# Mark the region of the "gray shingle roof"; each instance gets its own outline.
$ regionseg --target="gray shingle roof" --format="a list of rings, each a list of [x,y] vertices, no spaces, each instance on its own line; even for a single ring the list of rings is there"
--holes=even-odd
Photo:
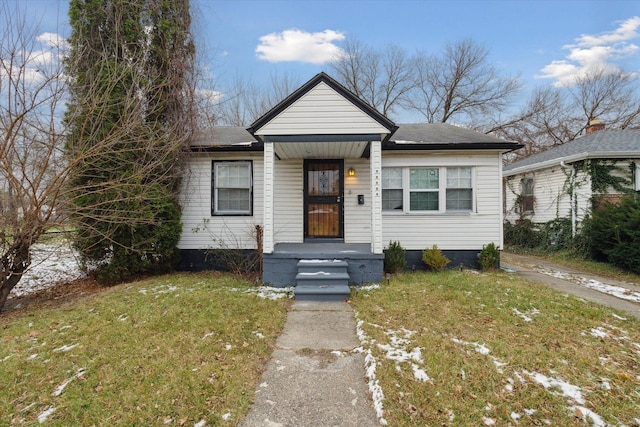
[[[428,124],[406,124],[398,125],[399,127],[390,140],[399,143],[408,141],[425,144],[436,143],[443,143],[447,144],[456,143],[504,143],[508,141],[468,129],[444,123]]]
[[[391,136],[391,141],[399,145],[408,144],[440,144],[507,143],[508,141],[468,129],[443,123],[436,124],[407,124],[399,125],[398,130]],[[258,141],[244,127],[226,126],[218,126],[208,133],[202,133],[197,136],[192,144],[193,147],[208,147],[242,145]]]
[[[603,158],[620,156],[618,155],[640,156],[640,130],[600,130],[589,135],[583,136],[572,141],[546,150],[505,166],[504,171],[507,172],[511,170],[529,167],[534,169],[536,164],[547,165],[551,162],[567,159],[575,161],[587,158],[599,157]]]

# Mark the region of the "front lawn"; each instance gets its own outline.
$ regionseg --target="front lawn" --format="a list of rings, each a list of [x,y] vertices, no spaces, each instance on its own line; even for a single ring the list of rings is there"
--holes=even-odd
[[[509,274],[448,271],[442,274],[424,273],[406,273],[394,277],[378,289],[357,292],[352,299],[358,322],[358,332],[367,356],[369,383],[382,417],[392,426],[497,425],[640,425],[640,322],[634,318],[569,296]]]
[[[204,422],[208,425],[235,425],[248,410],[258,382],[284,324],[288,302],[286,298],[273,300],[258,297],[249,284],[217,273],[170,275],[113,287],[96,296],[73,302],[55,309],[47,308],[17,316],[0,317],[0,376],[2,384],[0,395],[0,425],[35,425],[42,421],[49,425],[192,425]]]

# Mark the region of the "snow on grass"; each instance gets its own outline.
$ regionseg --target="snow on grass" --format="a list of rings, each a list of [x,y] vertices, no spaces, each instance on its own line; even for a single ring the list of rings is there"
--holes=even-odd
[[[79,343],[75,343],[77,344],[67,345],[65,345],[61,347],[54,349],[53,352],[66,352],[71,350],[79,345]]]
[[[40,413],[37,418],[38,422],[41,424],[47,421],[47,418],[54,413],[55,413],[56,409],[55,407],[49,407],[48,409]]]
[[[414,376],[417,381],[425,382],[431,380],[421,366],[423,364],[422,351],[421,347],[416,347],[409,351],[408,348],[411,344],[410,338],[416,332],[402,328],[398,331],[390,330],[385,331],[385,335],[389,337],[390,344],[377,344],[378,348],[385,352],[385,358],[396,362],[397,369],[401,369],[399,364],[408,362],[411,366]]]
[[[454,337],[451,339],[454,343],[473,347],[474,350],[480,354],[488,356],[490,353],[490,349],[484,344],[476,342],[468,342]],[[496,368],[497,372],[503,373],[503,367],[509,364],[502,361],[494,356],[490,356]]]
[[[579,417],[583,419],[583,421],[587,422],[591,421],[591,425],[594,427],[606,427],[608,424],[597,414],[589,409],[582,406],[573,406],[569,408]]]
[[[579,404],[585,404],[580,388],[565,381],[544,375],[544,374],[537,372],[530,372],[523,369],[523,373],[534,380],[535,382],[552,391],[552,393],[557,394],[553,390],[559,389],[562,395],[574,401]]]
[[[170,284],[162,284],[164,285],[159,285],[150,289],[143,288],[139,290],[139,293],[146,295],[150,294],[153,295],[158,296],[162,294],[166,294],[175,292],[179,289],[178,287]]]
[[[589,333],[593,336],[599,338],[605,338],[609,336],[608,332],[603,328],[602,327],[598,327],[596,328],[591,328],[591,329]]]
[[[294,287],[284,287],[280,288],[278,287],[260,286],[247,289],[231,288],[231,291],[242,292],[253,294],[259,297],[264,299],[275,300],[285,298],[292,298],[293,296]]]
[[[353,350],[363,352],[365,355],[365,375],[368,379],[368,386],[372,397],[374,408],[378,421],[382,425],[387,425],[387,421],[384,417],[384,408],[383,404],[384,398],[384,394],[376,375],[377,361],[370,350],[360,347]],[[356,311],[355,316],[357,321],[356,326],[356,333],[358,338],[363,345],[371,345],[371,340],[362,329],[363,321],[358,319],[358,314]]]
[[[67,242],[60,244],[37,244],[32,247],[32,263],[22,277],[20,281],[11,291],[11,295],[15,297],[25,296],[35,292],[47,289],[61,282],[71,281],[87,276],[80,268],[77,255],[71,248]]]
[[[530,322],[533,320],[532,317],[541,313],[539,310],[534,308],[525,312],[524,313],[513,307],[512,311],[526,322]]]
[[[82,368],[78,370],[78,372],[74,376],[66,380],[57,387],[53,394],[53,396],[60,396],[68,384],[74,380],[80,378],[84,376],[85,370],[86,369]]]
[[[640,303],[640,293],[624,287],[607,284],[594,279],[591,279],[572,274],[549,269],[539,268],[535,268],[538,272],[558,278],[571,281],[585,287],[622,299],[637,303]]]
[[[370,285],[366,285],[358,286],[355,288],[359,291],[369,291],[381,288],[379,284],[372,284]]]

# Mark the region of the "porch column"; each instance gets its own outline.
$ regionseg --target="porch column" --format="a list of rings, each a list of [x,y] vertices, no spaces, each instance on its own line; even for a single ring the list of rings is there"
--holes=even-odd
[[[264,144],[264,155],[263,166],[264,176],[263,183],[264,187],[263,196],[263,253],[270,254],[274,252],[274,218],[273,214],[274,204],[274,143],[265,141]]]
[[[382,193],[381,170],[381,141],[371,141],[370,146],[371,194],[371,251],[375,254],[383,254],[382,231]]]

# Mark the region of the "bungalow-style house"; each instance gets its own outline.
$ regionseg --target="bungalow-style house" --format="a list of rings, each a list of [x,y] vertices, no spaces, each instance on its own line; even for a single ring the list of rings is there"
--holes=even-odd
[[[533,155],[505,166],[503,173],[504,183],[505,219],[513,223],[525,217],[535,223],[544,223],[560,218],[570,219],[574,235],[585,215],[604,200],[616,203],[623,194],[640,190],[640,130],[604,130],[604,125],[598,121],[593,121],[587,129],[586,135],[564,144]]]
[[[216,262],[210,255],[225,256],[225,251],[262,250],[262,283],[280,287],[296,285],[296,298],[305,298],[309,294],[349,294],[348,285],[382,281],[384,250],[390,241],[399,241],[406,250],[409,266],[422,266],[421,251],[436,244],[455,266],[477,267],[477,253],[489,242],[502,246],[502,205],[501,178],[503,153],[519,148],[518,144],[447,124],[427,124],[397,125],[361,100],[325,73],[321,72],[248,127],[216,127],[211,134],[194,143],[183,194],[183,233],[179,244],[182,254],[181,269],[203,269]]]

